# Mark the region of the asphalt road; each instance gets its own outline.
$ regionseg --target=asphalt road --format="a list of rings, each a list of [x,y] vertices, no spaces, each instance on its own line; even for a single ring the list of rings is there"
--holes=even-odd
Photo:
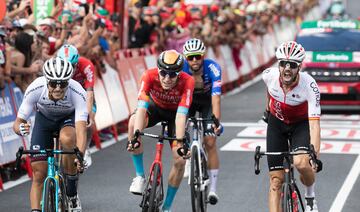
[[[253,212],[267,211],[268,174],[267,173],[266,160],[261,161],[262,171],[257,177],[253,169],[253,151],[238,151],[238,147],[243,146],[240,142],[254,141],[252,145],[248,145],[247,149],[252,149],[256,143],[263,143],[264,137],[262,133],[266,126],[259,121],[264,107],[265,88],[263,82],[258,82],[237,94],[223,98],[222,103],[223,122],[226,123],[225,134],[218,139],[221,165],[217,189],[220,200],[217,206],[208,206],[209,212],[222,211],[232,212],[245,211]],[[326,146],[321,157],[324,163],[324,170],[317,175],[316,192],[320,211],[334,211],[359,212],[360,181],[358,178],[359,172],[354,164],[359,154],[360,146],[356,146],[360,141],[358,136],[360,132],[359,116],[324,116],[322,123],[324,136],[323,140],[328,140],[333,147]],[[83,211],[96,212],[129,212],[140,211],[139,205],[141,197],[130,194],[128,190],[135,173],[130,156],[125,150],[125,139],[91,155],[94,163],[81,177],[79,189],[83,207]],[[30,181],[0,192],[0,211],[29,211],[29,203],[28,196],[30,189]],[[191,211],[190,188],[184,179],[173,204],[173,212]],[[155,150],[155,141],[145,140],[144,145],[145,151],[144,162],[147,167],[151,164]],[[165,180],[170,168],[170,151],[166,144],[163,157]],[[338,145],[347,144],[348,152],[354,151],[356,154],[343,154],[345,148],[335,147],[336,141]],[[346,184],[338,198],[336,198],[344,183]],[[158,133],[160,128],[149,130],[154,133]],[[350,133],[345,130],[354,129]],[[354,181],[353,186],[350,180]]]

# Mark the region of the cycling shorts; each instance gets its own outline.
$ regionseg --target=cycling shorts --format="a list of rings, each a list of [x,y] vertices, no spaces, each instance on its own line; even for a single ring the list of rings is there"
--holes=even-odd
[[[193,97],[193,101],[189,110],[189,112],[188,116],[193,118],[196,114],[198,111],[201,117],[202,118],[207,119],[211,119],[213,113],[212,112],[212,103],[211,94],[194,94]],[[210,121],[203,121],[204,132],[204,136],[207,135],[212,135],[216,136],[214,130],[212,126],[213,122],[209,120]]]
[[[290,142],[290,147],[291,151],[308,150],[310,145],[310,141],[309,120],[300,121],[292,124],[287,124],[283,122],[271,114],[270,113],[268,121],[267,134],[266,140],[267,144],[267,152],[285,152],[289,150],[288,145],[288,139]],[[269,171],[279,170],[283,170],[283,163],[284,157],[280,156],[267,156]]]
[[[44,115],[39,112],[36,112],[34,126],[32,132],[30,150],[35,150],[54,149],[54,135],[58,135],[61,129],[67,126],[75,127],[75,112],[64,118],[58,121],[48,120]],[[37,154],[31,156],[31,161],[42,161],[47,160],[46,154]]]

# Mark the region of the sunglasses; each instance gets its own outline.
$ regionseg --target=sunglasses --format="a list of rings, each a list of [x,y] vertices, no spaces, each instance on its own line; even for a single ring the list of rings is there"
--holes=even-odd
[[[201,60],[203,57],[203,55],[190,55],[186,57],[188,59],[186,60],[193,61],[194,57],[196,61],[197,60]]]
[[[282,67],[286,67],[287,64],[289,64],[291,69],[295,69],[299,67],[300,64],[296,62],[290,61],[285,61],[281,60],[283,61],[279,61],[279,65]]]
[[[160,69],[159,74],[163,77],[169,76],[170,78],[174,78],[178,76],[180,72],[171,72],[163,70],[161,70]]]
[[[67,87],[69,83],[66,81],[50,81],[49,80],[48,85],[53,88],[57,88],[58,85],[61,89],[62,89]]]

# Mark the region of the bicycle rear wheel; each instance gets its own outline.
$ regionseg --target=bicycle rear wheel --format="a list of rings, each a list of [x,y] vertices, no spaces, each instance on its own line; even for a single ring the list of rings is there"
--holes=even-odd
[[[160,175],[160,165],[157,163],[156,163],[153,168],[152,173],[152,177],[151,188],[149,196],[149,205],[148,212],[158,212],[159,210],[160,204],[162,201],[162,194],[161,196],[162,188],[162,179],[159,180],[159,185],[158,182],[158,177],[162,177]]]
[[[50,178],[46,181],[45,188],[45,190],[43,206],[44,210],[42,211],[47,212],[55,212],[56,210],[55,196],[56,194],[56,185],[54,180]]]
[[[202,195],[200,181],[200,171],[198,155],[198,150],[196,146],[193,146],[192,150],[191,151],[191,160],[190,179],[191,195],[192,211],[194,212],[198,212],[202,211]]]

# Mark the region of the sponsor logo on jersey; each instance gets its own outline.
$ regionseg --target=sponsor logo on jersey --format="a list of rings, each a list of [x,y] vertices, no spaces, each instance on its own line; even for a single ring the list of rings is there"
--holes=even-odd
[[[191,90],[189,89],[187,89],[186,105],[189,106],[190,106]]]
[[[218,68],[213,64],[210,64],[209,67],[210,69],[213,73],[215,77],[219,77],[220,76],[220,72]]]
[[[89,64],[84,70],[84,72],[86,75],[87,80],[90,82],[94,81],[93,80],[93,73],[91,69],[91,67]]]
[[[310,86],[316,97],[316,107],[319,107],[320,105],[320,92],[318,87],[316,83],[314,82],[313,81],[310,85]]]

